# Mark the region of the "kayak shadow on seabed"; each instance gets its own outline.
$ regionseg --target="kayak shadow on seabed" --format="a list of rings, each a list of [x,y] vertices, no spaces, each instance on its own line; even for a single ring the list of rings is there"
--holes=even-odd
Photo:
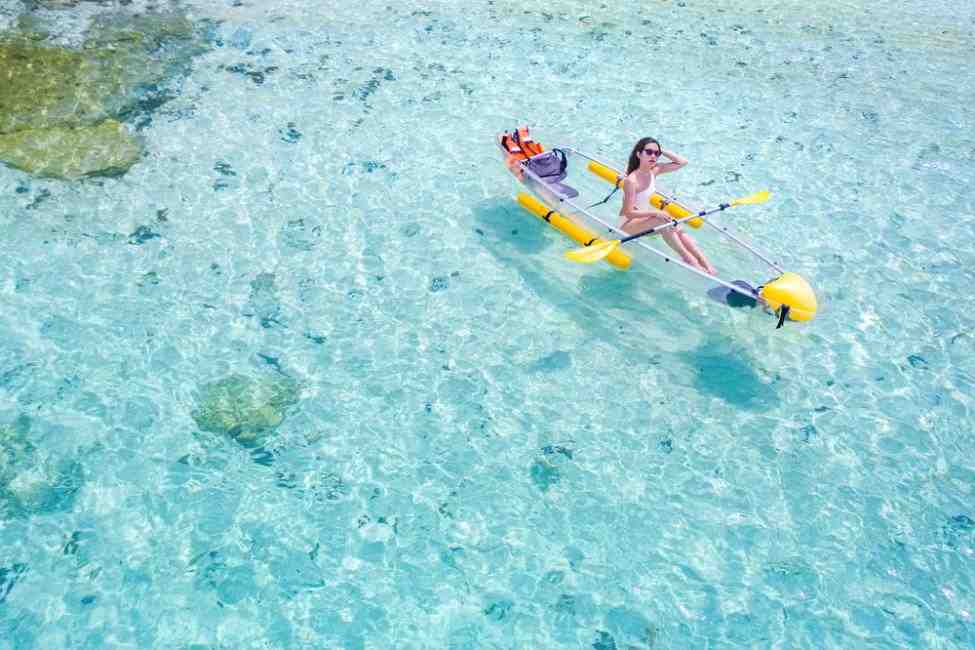
[[[763,377],[745,353],[737,351],[728,342],[716,337],[710,337],[694,349],[681,352],[675,355],[680,364],[690,368],[694,374],[689,384],[694,390],[720,399],[735,407],[752,411],[767,411],[780,401],[776,385],[781,379],[780,373],[771,373],[770,381],[763,381]]]
[[[620,314],[626,312],[640,318],[654,318],[660,314],[659,306],[640,295],[640,288],[647,279],[643,274],[612,272],[582,275],[574,285],[571,278],[578,273],[577,267],[564,263],[564,274],[556,278],[546,273],[563,262],[560,256],[549,250],[560,245],[561,241],[554,241],[534,219],[529,219],[518,205],[506,199],[488,199],[473,206],[474,230],[480,243],[506,266],[516,270],[531,290],[548,303],[561,307],[563,312],[595,336],[622,345]],[[679,325],[691,327],[693,322],[683,312],[667,310],[666,319],[685,318],[687,322]],[[569,248],[572,244],[565,239],[564,247]]]
[[[708,334],[702,332],[682,341],[690,344],[681,351],[664,351],[645,345],[647,339],[640,337],[631,345],[626,344],[627,338],[620,312],[630,312],[638,319],[652,319],[664,316],[670,323],[681,317],[687,321],[677,327],[693,333],[700,323],[687,313],[666,308],[663,316],[659,306],[640,297],[638,289],[650,278],[645,274],[612,272],[582,275],[576,285],[566,281],[573,269],[566,266],[564,279],[548,276],[539,260],[560,243],[551,239],[538,224],[527,222],[517,205],[502,199],[488,199],[473,207],[476,234],[485,248],[507,266],[515,270],[534,293],[550,304],[565,307],[560,310],[594,336],[628,348],[634,364],[659,363],[661,359],[669,359],[677,382],[741,408],[760,411],[779,401],[775,377],[771,383],[764,380],[743,351],[736,351],[731,340],[713,331]],[[691,375],[684,377],[680,368],[691,371]]]

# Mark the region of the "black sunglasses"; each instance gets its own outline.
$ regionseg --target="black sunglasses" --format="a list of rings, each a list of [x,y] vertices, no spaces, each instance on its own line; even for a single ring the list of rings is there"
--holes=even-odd
[[[650,149],[648,148],[643,150],[643,153],[649,155],[655,155],[659,156],[661,152],[659,149]]]

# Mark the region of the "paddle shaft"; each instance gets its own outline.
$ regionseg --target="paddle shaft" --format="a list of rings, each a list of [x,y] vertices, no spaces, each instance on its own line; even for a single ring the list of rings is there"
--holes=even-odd
[[[635,239],[656,233],[669,228],[674,227],[683,223],[697,218],[706,216],[726,209],[732,206],[731,202],[726,204],[721,204],[717,207],[710,210],[704,210],[672,222],[658,226],[646,231],[625,237],[620,240],[620,244],[626,243]]]

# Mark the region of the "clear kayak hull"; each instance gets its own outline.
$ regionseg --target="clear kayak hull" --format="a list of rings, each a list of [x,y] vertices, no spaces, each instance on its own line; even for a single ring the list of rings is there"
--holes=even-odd
[[[662,191],[650,199],[656,208],[664,208],[673,219],[686,219],[684,226],[708,255],[718,274],[710,275],[685,263],[655,234],[621,244],[606,260],[613,267],[624,270],[635,264],[658,277],[662,284],[670,283],[688,291],[734,308],[752,310],[779,318],[780,324],[785,320],[810,320],[815,313],[815,298],[805,281],[794,274],[787,274],[777,262],[719,221],[723,217],[697,218],[702,206],[680,201]],[[530,196],[520,192],[517,201],[527,210],[584,247],[604,241],[624,239],[628,234],[619,229],[618,211],[622,200],[620,175],[612,166],[569,146],[560,146],[547,149],[529,139],[527,128],[499,135],[497,141],[505,164]]]

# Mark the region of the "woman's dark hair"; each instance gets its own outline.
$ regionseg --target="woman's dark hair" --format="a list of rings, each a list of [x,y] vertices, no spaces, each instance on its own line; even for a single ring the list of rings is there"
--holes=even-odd
[[[658,149],[662,149],[659,141],[652,137],[643,137],[637,141],[633,148],[629,157],[626,174],[628,175],[638,168],[640,163],[638,153],[644,149],[646,145],[652,143],[657,145]]]

